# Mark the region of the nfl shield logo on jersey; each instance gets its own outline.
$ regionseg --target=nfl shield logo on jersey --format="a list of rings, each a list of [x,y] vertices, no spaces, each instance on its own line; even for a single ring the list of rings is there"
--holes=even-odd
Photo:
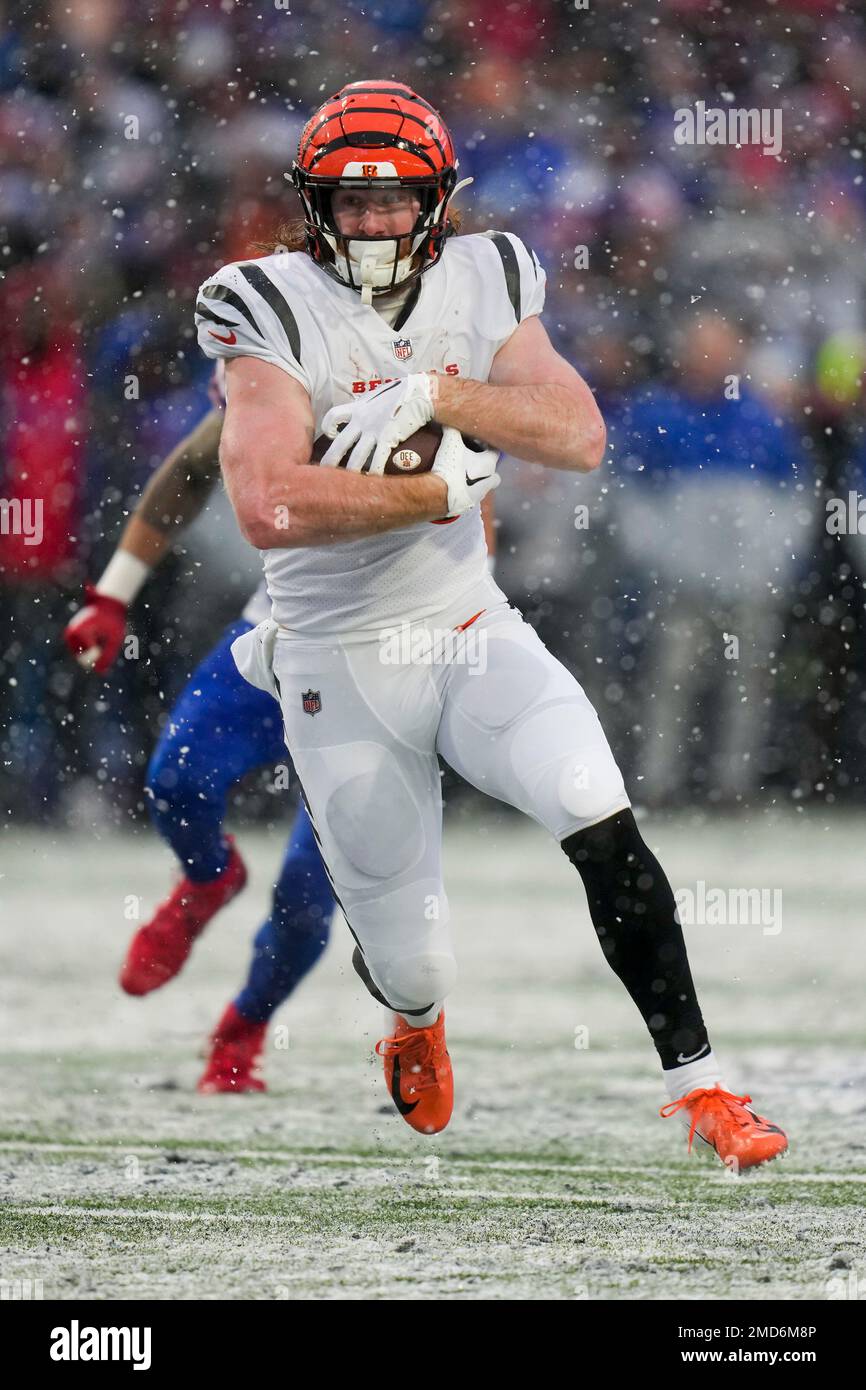
[[[400,338],[393,343],[393,348],[395,356],[398,360],[403,361],[409,359],[413,354],[413,349],[410,339]]]
[[[322,705],[320,692],[311,689],[302,693],[303,710],[312,716],[321,711]]]

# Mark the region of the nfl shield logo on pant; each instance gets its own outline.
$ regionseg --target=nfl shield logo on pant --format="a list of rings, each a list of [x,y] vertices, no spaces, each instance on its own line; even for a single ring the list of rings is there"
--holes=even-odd
[[[396,358],[401,361],[406,360],[413,355],[413,349],[411,340],[404,338],[400,338],[393,343],[393,350]]]
[[[320,691],[309,690],[302,693],[303,710],[312,716],[321,711],[322,705]]]

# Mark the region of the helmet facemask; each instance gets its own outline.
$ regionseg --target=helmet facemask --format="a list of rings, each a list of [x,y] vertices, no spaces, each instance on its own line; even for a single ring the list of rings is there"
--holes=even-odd
[[[363,304],[371,304],[374,296],[384,294],[415,278],[438,260],[449,229],[446,215],[456,178],[455,169],[448,169],[434,179],[344,176],[333,178],[310,176],[296,164],[290,176],[304,203],[309,252],[320,267],[340,283],[360,293]],[[366,190],[400,190],[419,200],[419,211],[411,229],[398,235],[348,236],[340,232],[332,207],[333,192],[350,188]],[[407,255],[400,255],[401,244],[409,240]]]

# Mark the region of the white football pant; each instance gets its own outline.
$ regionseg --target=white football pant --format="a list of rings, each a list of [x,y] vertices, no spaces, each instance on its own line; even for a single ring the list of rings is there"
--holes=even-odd
[[[532,816],[559,841],[629,806],[623,780],[595,712],[582,688],[490,581],[425,623],[383,631],[378,640],[309,642],[279,631],[273,646],[273,670],[284,715],[286,739],[336,895],[362,953],[367,971],[385,1002],[420,1025],[434,1020],[456,977],[441,864],[442,808],[438,754],[470,784]]]

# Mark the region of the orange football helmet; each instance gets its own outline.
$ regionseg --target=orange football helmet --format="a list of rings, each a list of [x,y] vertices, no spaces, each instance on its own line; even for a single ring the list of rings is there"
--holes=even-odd
[[[304,203],[307,250],[316,263],[333,278],[361,293],[366,301],[418,276],[437,262],[452,228],[447,217],[448,203],[455,190],[457,163],[450,134],[435,108],[405,84],[388,80],[351,82],[323,103],[308,121],[302,133],[290,178]],[[411,232],[402,236],[343,237],[337,225],[330,205],[335,188],[387,189],[396,187],[411,190],[420,201],[420,211]],[[407,234],[411,239],[410,254],[401,258],[398,249]],[[378,243],[392,242],[394,254],[389,258],[384,245],[380,253]]]

